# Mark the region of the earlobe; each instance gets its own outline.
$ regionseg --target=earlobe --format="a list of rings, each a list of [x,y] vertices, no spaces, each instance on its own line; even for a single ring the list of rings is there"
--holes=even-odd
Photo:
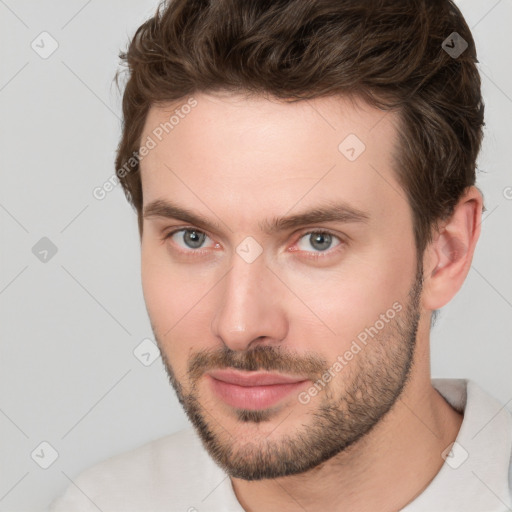
[[[470,187],[465,194],[457,204],[451,217],[440,226],[438,232],[431,243],[426,249],[424,257],[424,270],[425,268],[423,303],[424,307],[429,310],[439,309],[448,303],[456,294],[462,286],[466,278],[470,268],[475,248],[479,237],[483,202],[481,192],[475,187]]]

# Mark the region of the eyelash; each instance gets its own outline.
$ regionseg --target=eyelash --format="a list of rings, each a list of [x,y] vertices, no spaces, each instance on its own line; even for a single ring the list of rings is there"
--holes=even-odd
[[[328,257],[337,252],[346,245],[346,242],[339,236],[327,229],[314,229],[305,231],[299,234],[296,243],[307,235],[316,234],[328,234],[338,239],[340,243],[332,249],[322,252],[302,251],[298,250],[295,252],[305,252],[308,254],[307,258],[317,260],[323,258]],[[175,234],[182,231],[193,231],[200,234],[203,234],[211,238],[207,233],[191,226],[187,226],[174,229],[162,236],[162,242],[165,242]],[[192,249],[185,251],[179,248],[178,251],[182,254],[192,255],[192,257],[197,257],[208,251],[199,249],[196,250]]]

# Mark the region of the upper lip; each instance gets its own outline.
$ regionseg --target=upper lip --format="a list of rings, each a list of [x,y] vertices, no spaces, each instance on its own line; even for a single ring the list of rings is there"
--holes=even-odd
[[[289,376],[275,373],[261,372],[253,372],[230,370],[215,370],[208,372],[209,376],[215,379],[240,386],[258,386],[296,383],[307,380],[305,377]]]

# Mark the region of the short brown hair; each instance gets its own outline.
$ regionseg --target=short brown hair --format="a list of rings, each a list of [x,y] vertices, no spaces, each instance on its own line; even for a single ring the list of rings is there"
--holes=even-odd
[[[123,97],[123,130],[115,161],[118,176],[128,199],[138,212],[139,231],[142,236],[142,191],[138,155],[145,120],[151,105],[184,99],[197,92],[223,91],[267,95],[286,101],[296,101],[335,95],[361,98],[374,107],[398,112],[399,123],[395,173],[412,209],[415,242],[419,256],[432,239],[432,229],[439,221],[450,217],[456,204],[467,188],[475,183],[476,162],[482,138],[484,108],[474,40],[463,16],[452,0],[173,0],[161,2],[154,15],[138,28],[126,51],[118,54],[130,71]],[[455,31],[469,46],[456,59],[441,46]],[[119,172],[131,157],[132,167],[128,172]]]

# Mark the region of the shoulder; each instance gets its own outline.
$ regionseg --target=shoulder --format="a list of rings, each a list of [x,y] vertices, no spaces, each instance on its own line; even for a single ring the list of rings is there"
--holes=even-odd
[[[189,428],[147,443],[132,450],[111,457],[87,469],[74,478],[62,496],[51,503],[49,512],[85,512],[101,510],[109,511],[150,510],[155,511],[168,509],[170,503],[185,511],[189,508],[204,484],[208,490],[209,483],[224,475],[211,459],[193,429]],[[204,480],[196,478],[199,472]]]

